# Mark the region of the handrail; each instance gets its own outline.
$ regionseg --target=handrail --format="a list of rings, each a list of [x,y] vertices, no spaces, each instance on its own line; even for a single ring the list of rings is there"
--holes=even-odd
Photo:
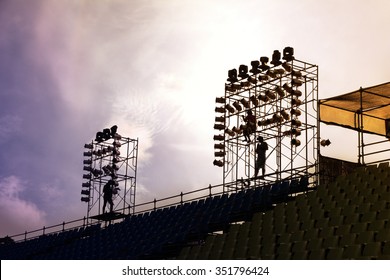
[[[134,206],[135,211],[132,215],[128,207],[116,210],[124,213],[127,209],[129,212],[126,217],[156,210],[176,205],[180,205],[197,200],[222,194],[225,194],[223,184],[218,184],[213,186],[210,184],[209,186],[184,193],[182,192],[179,194],[163,198],[141,203]],[[46,227],[41,228],[10,236],[6,236],[11,238],[16,242],[20,242],[25,241],[49,234],[54,234],[96,224],[101,224],[101,221],[96,221],[94,222],[90,221],[84,216],[83,218],[70,221]],[[246,180],[241,180],[225,183],[225,186],[234,186],[236,191],[238,191],[237,184],[238,183],[242,184],[241,189],[247,188],[245,182]],[[194,194],[204,192],[204,194],[199,196],[194,196]],[[266,185],[272,184],[271,182],[267,182]],[[168,202],[159,205],[162,202]],[[252,178],[248,180],[256,180]],[[173,200],[173,203],[168,201]],[[218,191],[212,191],[216,189]]]

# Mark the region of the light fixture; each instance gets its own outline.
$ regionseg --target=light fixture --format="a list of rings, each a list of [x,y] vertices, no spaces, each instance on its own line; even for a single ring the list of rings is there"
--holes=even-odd
[[[297,78],[296,78],[292,80],[292,86],[294,86],[298,87],[302,85],[303,83],[303,81]]]
[[[284,62],[283,61],[282,66],[287,72],[291,72],[292,70],[292,66],[286,62]]]
[[[222,116],[217,117],[219,116],[215,117],[215,120],[216,122],[225,123],[225,118]]]
[[[223,97],[217,97],[216,99],[216,103],[220,103],[224,104],[226,99]]]
[[[251,62],[252,69],[250,71],[251,73],[256,74],[260,73],[261,71],[259,69],[260,62],[256,60]]]
[[[301,115],[301,111],[298,109],[293,109],[295,108],[291,109],[291,111],[290,111],[292,115],[299,116]]]
[[[234,93],[236,91],[231,84],[227,84],[229,85],[225,85],[225,90],[229,92]]]
[[[242,108],[239,103],[240,102],[237,101],[233,102],[233,104],[234,108],[235,107],[237,111],[241,111],[242,109]]]
[[[285,95],[285,94],[283,90],[280,86],[276,86],[274,90],[275,90],[278,94],[282,99]]]
[[[90,195],[90,191],[88,190],[81,190],[81,194],[84,195],[88,195],[89,196]]]
[[[283,59],[287,61],[290,61],[294,59],[294,49],[291,47],[285,47],[283,51]]]
[[[300,136],[301,134],[301,130],[300,130],[296,128],[292,128],[291,130],[291,134],[296,136]]]
[[[221,151],[218,151],[214,153],[215,157],[224,157],[225,156],[225,152]]]
[[[243,105],[244,107],[248,109],[249,107],[250,109],[250,105],[248,101],[244,98],[243,97],[240,101]]]
[[[232,129],[232,131],[239,135],[243,133],[243,130],[240,128],[238,128],[234,126]]]
[[[261,66],[260,64],[259,68],[263,71],[266,71],[271,67],[268,65],[267,64],[269,60],[269,58],[267,57],[260,57]]]
[[[234,137],[235,135],[235,133],[231,130],[227,128],[225,131],[229,136]]]
[[[215,107],[215,112],[220,113],[225,113],[225,108],[221,107]]]
[[[91,149],[93,149],[93,144],[92,144],[88,143],[90,144],[86,144],[85,143],[84,148],[89,149],[93,150]]]
[[[90,182],[84,182],[83,184],[82,182],[82,187],[85,188],[90,188],[91,186]]]
[[[259,75],[258,79],[260,82],[264,82],[269,80],[269,76],[267,75]]]
[[[292,105],[294,106],[298,106],[302,105],[302,101],[301,100],[297,98],[293,98],[292,101]]]
[[[283,110],[280,112],[282,116],[286,121],[290,120],[290,115],[284,110]]]
[[[243,79],[247,78],[248,76],[248,66],[246,65],[240,65],[239,68],[239,72],[238,76]]]
[[[297,90],[292,90],[291,94],[298,97],[302,96],[302,92],[300,90],[296,89]]]
[[[300,121],[296,119],[292,119],[291,122],[291,123],[293,126],[297,126],[298,127],[302,125],[301,121]]]
[[[259,94],[258,99],[264,102],[267,102],[269,99],[269,97],[265,95],[260,95]]]
[[[249,82],[253,84],[256,84],[257,82],[257,81],[256,77],[250,76],[248,79]]]
[[[223,141],[224,140],[224,136],[222,135],[214,135],[213,139],[216,141]]]
[[[293,90],[291,86],[290,86],[286,83],[282,86],[285,91],[291,94],[292,94]]]
[[[253,105],[257,107],[259,104],[259,102],[255,95],[253,95],[249,98]]]
[[[275,65],[273,66],[278,66],[282,64],[283,63],[279,60],[281,59],[281,55],[280,51],[276,50],[274,50],[272,57],[271,64]]]
[[[292,139],[291,142],[292,145],[296,146],[300,146],[301,144],[300,140],[296,139]]]
[[[217,149],[222,149],[223,150],[225,146],[223,145],[225,144],[219,143],[215,144],[214,143],[214,148]]]
[[[92,164],[92,160],[88,159],[86,160],[85,161],[84,159],[83,164],[90,165]]]
[[[92,171],[92,167],[90,166],[84,166],[83,169],[84,171],[88,171],[91,172]]]
[[[219,130],[224,130],[225,129],[225,125],[221,124],[214,124],[214,129]]]
[[[81,197],[81,201],[84,202],[89,202],[90,200],[90,198],[88,197]]]
[[[249,87],[250,86],[250,82],[248,81],[241,81],[240,85],[242,86],[240,87]]]
[[[320,146],[326,147],[324,146],[329,146],[331,143],[329,139],[325,140],[324,138],[323,140],[321,140],[320,144],[322,145]]]
[[[276,95],[272,92],[270,90],[266,90],[265,93],[266,96],[271,99],[276,99]]]
[[[275,69],[274,72],[276,75],[283,75],[285,72],[286,71],[282,68],[277,68],[279,69]]]
[[[235,111],[235,110],[230,104],[226,104],[225,106],[225,110],[226,108],[232,115]]]
[[[232,83],[236,82],[237,80],[238,82],[237,75],[237,71],[236,69],[232,69],[228,71],[228,77],[227,81],[231,82]]]
[[[83,179],[89,179],[87,180],[91,179],[91,174],[83,174]]]
[[[222,161],[218,160],[214,160],[213,163],[214,165],[219,167],[223,167],[223,165],[224,165]]]
[[[277,76],[275,72],[271,69],[270,69],[266,72],[266,76],[267,75],[272,78],[276,78]]]
[[[88,152],[84,152],[83,155],[86,157],[91,157],[92,156],[92,152],[90,151],[86,151]]]
[[[297,78],[301,78],[302,76],[302,75],[301,71],[297,70],[294,70],[291,72],[293,76]]]

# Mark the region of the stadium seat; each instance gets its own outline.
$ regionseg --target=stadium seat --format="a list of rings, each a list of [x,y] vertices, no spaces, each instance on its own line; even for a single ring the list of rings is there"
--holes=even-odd
[[[345,247],[344,250],[343,255],[343,259],[347,259],[352,260],[360,259],[361,257],[362,245],[358,244],[354,245],[350,245]]]
[[[362,255],[364,259],[378,259],[381,254],[381,243],[379,242],[372,242],[365,244],[365,245],[363,249]]]
[[[334,247],[326,250],[326,259],[331,260],[342,260],[343,258],[344,249],[339,247]]]

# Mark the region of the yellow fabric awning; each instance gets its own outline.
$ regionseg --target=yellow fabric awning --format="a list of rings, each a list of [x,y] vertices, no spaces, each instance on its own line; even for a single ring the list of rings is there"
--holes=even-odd
[[[327,99],[323,99],[319,101],[320,113],[320,121],[325,123],[342,126],[352,129],[384,136],[390,137],[389,133],[390,125],[390,82],[366,88],[361,88],[358,90],[345,94]],[[362,127],[359,122],[360,117],[362,122]]]

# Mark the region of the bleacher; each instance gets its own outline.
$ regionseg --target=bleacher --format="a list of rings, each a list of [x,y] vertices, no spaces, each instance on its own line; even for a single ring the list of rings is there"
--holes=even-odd
[[[26,241],[0,245],[0,259],[390,259],[390,169],[387,163],[371,167],[361,167],[348,176],[342,176],[327,186],[318,186],[316,190],[307,191],[308,178],[286,180],[266,186],[244,189],[234,193],[217,195],[126,217],[123,221],[104,227],[99,224],[57,233],[48,234]]]
[[[360,167],[350,175],[338,177],[336,181],[326,186],[319,186],[317,190],[309,193],[296,196],[294,200],[279,204],[270,211],[256,213],[250,221],[239,224],[232,224],[226,233],[208,236],[204,244],[195,246],[186,246],[179,255],[179,259],[305,259],[390,259],[390,171],[388,163],[382,163],[378,166]]]

